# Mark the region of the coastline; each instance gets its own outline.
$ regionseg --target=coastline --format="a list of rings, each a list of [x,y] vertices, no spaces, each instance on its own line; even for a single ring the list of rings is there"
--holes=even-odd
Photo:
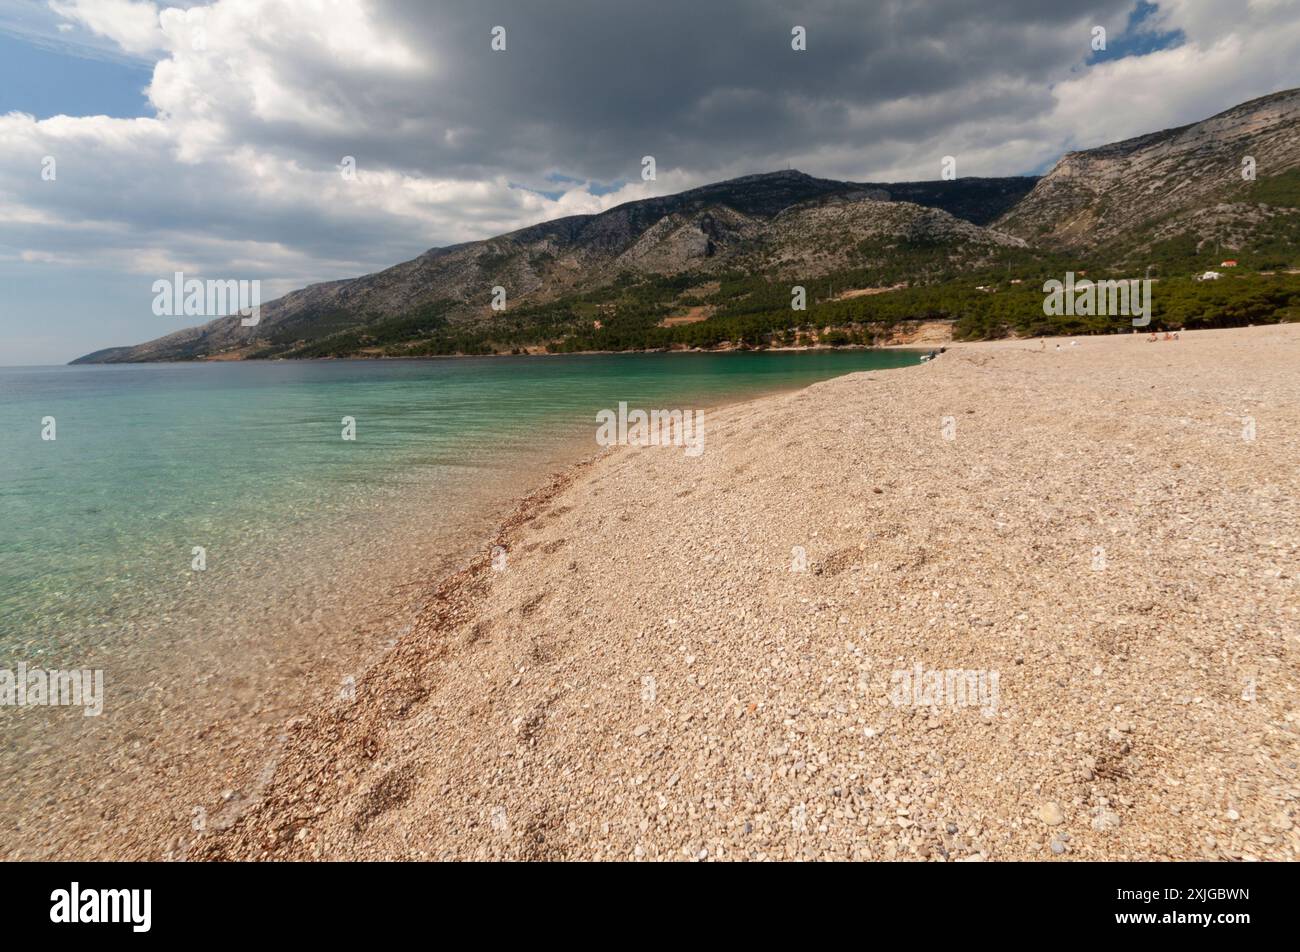
[[[1300,351],[1300,327],[1275,327],[1186,333],[1179,342],[1150,345],[1140,336],[1048,340],[958,344],[928,366],[860,373],[714,411],[708,447],[700,461],[660,448],[621,448],[581,461],[523,500],[495,537],[510,553],[500,573],[483,554],[440,583],[412,631],[357,680],[356,698],[290,721],[263,799],[228,829],[195,836],[180,851],[191,858],[1088,858],[1296,858],[1294,714],[1285,709],[1296,684],[1295,530],[1296,383],[1284,374]],[[912,666],[1000,672],[1002,701],[995,713],[888,703],[889,673]],[[1225,415],[1254,409],[1261,436],[1245,444]],[[1277,574],[1252,580],[1241,558],[1268,549]],[[794,545],[806,548],[808,571],[790,572]],[[940,436],[944,416],[957,420],[955,440]]]
[[[119,620],[118,629],[130,628],[138,637],[119,644],[103,637],[83,657],[87,666],[108,670],[112,717],[62,718],[26,725],[16,718],[3,722],[6,749],[0,761],[13,774],[0,803],[0,823],[6,831],[5,859],[151,860],[176,858],[178,845],[196,821],[220,828],[255,801],[288,718],[328,703],[357,671],[363,670],[416,620],[428,592],[473,553],[482,550],[505,514],[512,510],[520,481],[531,481],[534,472],[523,467],[477,489],[472,507],[460,507],[449,523],[430,520],[414,504],[426,489],[420,484],[388,493],[372,517],[361,511],[347,533],[345,523],[305,524],[283,534],[277,544],[292,552],[320,551],[324,556],[290,561],[290,567],[235,574],[227,585],[178,593],[160,620],[148,614]],[[541,443],[541,466],[564,465],[578,455],[565,441]],[[204,637],[186,646],[172,632],[204,631]],[[231,620],[242,611],[255,619],[238,629]],[[68,756],[87,748],[106,751],[97,757]],[[361,520],[387,526],[383,534],[360,524]],[[93,811],[84,807],[92,789],[98,804]]]
[[[345,485],[370,487],[341,507],[318,497],[311,515],[239,541],[210,537],[222,555],[211,576],[150,588],[150,598],[126,598],[110,624],[67,649],[83,665],[109,672],[113,716],[102,718],[6,718],[4,738],[14,781],[0,799],[0,825],[6,830],[9,858],[175,858],[194,821],[220,830],[257,800],[287,720],[335,700],[415,619],[428,593],[473,555],[489,551],[501,523],[513,512],[521,491],[545,485],[549,476],[593,454],[592,430],[582,422],[561,423],[558,415],[500,442],[502,456],[489,467],[480,453],[471,478],[429,474],[427,452],[405,467]],[[823,369],[795,378],[669,371],[675,383],[650,383],[663,377],[630,357],[626,370],[615,368],[616,390],[642,394],[655,407],[654,388],[693,394],[686,404],[712,413],[758,393],[791,392]],[[809,358],[808,367],[898,365],[908,359]],[[789,360],[736,357],[737,365],[794,366]],[[85,810],[85,791],[98,790],[99,809]],[[81,750],[113,752],[107,756],[67,756]],[[573,364],[590,381],[590,360]],[[704,390],[685,382],[694,377],[709,381]],[[290,560],[275,559],[278,552],[298,553]],[[419,427],[426,440],[437,431]]]
[[[425,361],[493,358],[511,358],[638,355],[661,354],[700,354],[713,355],[735,353],[781,353],[892,350],[926,350],[929,343],[893,343],[878,345],[863,344],[744,347],[718,347],[714,348],[680,347],[649,349],[591,350],[552,352],[539,348],[519,353],[496,352],[481,354],[438,354],[414,356],[386,355],[354,355],[343,357],[248,358],[220,355],[182,361],[151,361],[115,364],[119,366],[142,366],[174,363],[193,364],[240,362],[247,360],[269,363],[281,362],[408,361]],[[61,366],[90,365],[95,363],[79,364],[79,358]],[[942,341],[945,345],[951,341],[950,336]]]
[[[278,361],[413,361],[491,357],[546,357],[665,353],[684,354],[717,354],[751,352],[805,352],[910,349],[924,350],[933,346],[951,344],[953,320],[921,320],[899,322],[889,327],[888,344],[794,345],[753,347],[732,345],[707,348],[682,346],[648,349],[608,350],[590,350],[551,352],[542,345],[528,345],[521,353],[443,354],[413,356],[378,354],[355,354],[347,356],[249,358],[233,352],[213,355],[182,361],[147,361],[142,363],[209,363],[238,362],[251,359],[272,363]],[[68,362],[65,366],[84,364],[115,363],[111,361],[86,361],[84,356]]]

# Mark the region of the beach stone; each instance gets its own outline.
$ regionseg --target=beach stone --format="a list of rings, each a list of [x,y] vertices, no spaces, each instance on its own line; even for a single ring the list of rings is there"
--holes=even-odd
[[[1038,810],[1038,817],[1045,824],[1049,826],[1057,826],[1064,822],[1065,817],[1059,805],[1053,801],[1048,801],[1041,805]]]
[[[1118,828],[1121,824],[1121,817],[1116,813],[1107,809],[1103,808],[1093,820],[1091,825],[1094,830],[1100,832],[1109,832]]]

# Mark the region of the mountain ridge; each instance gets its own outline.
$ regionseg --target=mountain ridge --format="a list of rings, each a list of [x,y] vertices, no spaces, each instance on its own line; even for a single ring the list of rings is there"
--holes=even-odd
[[[375,273],[309,285],[262,305],[262,322],[248,329],[233,315],[136,345],[101,349],[72,363],[328,356],[401,356],[453,352],[496,353],[497,344],[572,347],[615,318],[633,339],[685,308],[678,320],[705,320],[722,309],[735,316],[774,312],[791,285],[827,278],[863,288],[929,285],[1000,267],[1026,276],[1089,264],[1127,273],[1158,266],[1161,275],[1186,274],[1218,262],[1216,251],[1250,254],[1259,270],[1291,268],[1300,247],[1300,90],[1290,89],[1252,99],[1200,121],[1064,154],[1046,175],[892,183],[850,182],[819,178],[794,170],[752,174],[667,195],[627,202],[598,213],[552,219],[481,240],[439,247]],[[975,308],[991,319],[968,322],[971,326],[1007,326],[985,302],[936,305],[932,297],[917,295],[918,319]],[[507,311],[495,312],[489,304],[495,287],[506,289]],[[1240,173],[1248,155],[1255,163],[1256,178],[1248,180]],[[705,291],[723,282],[730,291]]]
[[[1032,243],[1080,248],[1093,247],[1172,216],[1196,212],[1222,198],[1248,198],[1250,183],[1241,176],[1245,159],[1254,158],[1256,180],[1274,178],[1300,167],[1300,90],[1290,89],[1255,98],[1199,121],[1065,154],[1025,197],[993,224]]]
[[[1032,187],[1034,177],[972,178],[954,182],[878,184],[819,179],[793,169],[745,176],[668,195],[627,202],[598,213],[548,220],[487,239],[432,249],[389,268],[355,278],[315,283],[264,304],[260,324],[246,329],[233,314],[138,345],[107,348],[79,357],[74,363],[200,359],[231,354],[279,334],[278,341],[301,322],[350,312],[355,326],[398,317],[432,307],[450,322],[492,316],[488,303],[492,286],[506,287],[511,303],[548,301],[583,284],[594,287],[615,280],[621,271],[672,274],[694,267],[706,272],[723,259],[773,239],[764,229],[790,211],[845,221],[826,211],[852,207],[861,212],[858,231],[870,232],[872,215],[887,220],[889,227],[931,239],[951,236],[975,244],[1019,243],[945,211],[945,205],[985,222]],[[892,201],[891,188],[926,203]],[[823,272],[811,261],[812,276]]]

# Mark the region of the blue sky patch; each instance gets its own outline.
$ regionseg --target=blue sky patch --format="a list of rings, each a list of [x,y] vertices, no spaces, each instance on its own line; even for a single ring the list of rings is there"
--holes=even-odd
[[[1181,30],[1161,31],[1155,29],[1155,16],[1158,11],[1158,4],[1140,0],[1130,15],[1124,33],[1107,37],[1107,49],[1099,51],[1093,51],[1087,61],[1088,65],[1135,56],[1141,56],[1157,51],[1181,46],[1186,38]]]

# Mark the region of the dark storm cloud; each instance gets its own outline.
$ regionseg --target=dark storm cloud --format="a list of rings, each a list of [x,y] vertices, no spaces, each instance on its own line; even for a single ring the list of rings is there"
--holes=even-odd
[[[819,3],[792,9],[780,3],[668,0],[652,3],[538,2],[453,4],[400,0],[385,5],[375,19],[425,61],[427,69],[409,77],[333,75],[329,63],[282,48],[277,62],[293,87],[349,117],[347,132],[270,127],[227,114],[226,120],[258,142],[274,131],[283,147],[322,157],[365,152],[369,161],[420,174],[471,179],[499,174],[537,184],[548,170],[604,181],[635,176],[641,155],[654,154],[662,167],[707,171],[745,163],[764,168],[791,155],[871,147],[883,141],[924,142],[956,123],[1021,121],[1051,109],[1050,83],[1087,59],[1093,24],[1118,28],[1132,4],[1127,0],[1049,3],[1014,0],[981,3]],[[871,109],[902,99],[930,102],[873,119]],[[808,30],[808,51],[791,51],[791,28],[799,24]],[[507,30],[507,51],[490,51],[490,29],[498,24]],[[865,155],[862,174],[870,173],[871,155]]]

